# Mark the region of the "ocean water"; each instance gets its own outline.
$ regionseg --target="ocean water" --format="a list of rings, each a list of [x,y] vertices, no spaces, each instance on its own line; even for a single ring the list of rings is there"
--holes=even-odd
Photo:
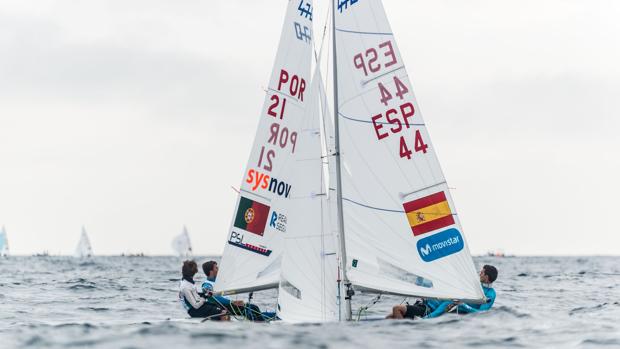
[[[468,315],[448,314],[433,320],[374,321],[342,323],[293,325],[281,323],[261,324],[242,322],[200,322],[188,320],[176,299],[181,260],[171,257],[96,257],[90,260],[81,260],[65,257],[11,257],[0,261],[0,348],[187,348],[196,347],[221,348],[383,348],[419,347],[430,348],[510,347],[525,348],[620,348],[620,257],[519,257],[505,258],[483,257],[474,259],[477,266],[489,263],[497,266],[500,274],[494,286],[498,295],[495,305],[490,312]],[[387,314],[392,305],[404,302],[402,297],[383,296],[381,302],[373,306],[361,317]],[[276,302],[275,290],[255,293],[255,303],[266,309],[273,309]],[[374,295],[357,293],[355,308],[370,301]]]

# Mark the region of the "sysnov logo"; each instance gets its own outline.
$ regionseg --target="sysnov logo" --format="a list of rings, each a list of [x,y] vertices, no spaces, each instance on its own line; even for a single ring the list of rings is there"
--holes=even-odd
[[[420,256],[425,262],[430,262],[447,256],[458,252],[463,249],[464,245],[462,237],[459,231],[454,228],[449,229],[419,240],[417,243],[417,249]]]
[[[289,197],[290,191],[292,186],[291,185],[265,174],[253,169],[250,169],[247,174],[246,183],[250,184],[252,191],[256,191],[258,188],[265,189],[278,195],[287,198]]]

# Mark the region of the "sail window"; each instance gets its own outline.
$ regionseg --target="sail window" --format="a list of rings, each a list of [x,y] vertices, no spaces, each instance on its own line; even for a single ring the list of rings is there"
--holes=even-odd
[[[257,274],[256,278],[258,279],[266,276],[275,272],[279,271],[280,266],[282,258],[282,256],[279,256],[275,259],[261,271]]]
[[[280,282],[280,288],[284,290],[288,293],[297,298],[301,300],[301,291],[296,287],[286,280],[282,279]]]
[[[377,259],[378,264],[381,271],[385,275],[398,280],[417,285],[418,286],[428,288],[432,288],[433,284],[432,280],[423,277],[409,272],[386,261],[381,259]]]

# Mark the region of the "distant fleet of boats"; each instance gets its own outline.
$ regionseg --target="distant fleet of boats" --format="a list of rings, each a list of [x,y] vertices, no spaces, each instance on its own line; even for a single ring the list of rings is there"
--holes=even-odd
[[[183,258],[193,258],[193,253],[191,241],[187,227],[183,226],[182,232],[172,239],[171,246],[176,256]],[[84,226],[82,226],[80,237],[74,255],[77,258],[90,258],[94,256],[92,246],[86,230]],[[9,248],[8,239],[5,227],[3,225],[0,231],[0,257],[5,257],[9,256]],[[491,257],[511,257],[514,255],[509,255],[500,249],[495,249],[487,252],[486,256]],[[145,253],[140,252],[136,253],[121,253],[121,256],[126,257],[144,257]],[[46,257],[50,255],[48,250],[33,254],[32,256],[39,257]]]
[[[173,238],[171,245],[173,250],[177,256],[184,258],[191,258],[193,255],[191,242],[187,228],[183,226],[182,232]],[[87,232],[84,226],[82,225],[80,237],[73,256],[76,258],[90,258],[94,256],[92,246]],[[0,234],[0,257],[9,257],[9,248],[8,239],[5,227],[3,225]],[[145,257],[144,253],[141,252],[137,253],[122,253],[121,256],[130,257]],[[49,251],[45,250],[34,254],[31,256],[40,257],[46,257],[50,255]]]

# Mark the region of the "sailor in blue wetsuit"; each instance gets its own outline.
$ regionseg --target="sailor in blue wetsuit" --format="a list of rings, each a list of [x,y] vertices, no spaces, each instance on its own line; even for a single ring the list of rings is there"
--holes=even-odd
[[[272,312],[261,312],[258,306],[251,304],[246,304],[241,300],[232,301],[225,297],[217,295],[212,295],[215,282],[219,269],[216,261],[209,261],[202,264],[202,269],[206,276],[205,280],[201,286],[201,290],[208,298],[209,302],[215,303],[217,305],[225,307],[230,313],[243,316],[250,320],[257,321],[268,321],[275,318],[276,314]]]
[[[459,302],[443,301],[430,299],[424,300],[418,300],[414,305],[397,305],[393,307],[391,314],[387,316],[388,319],[417,318],[433,318],[439,316],[456,308],[456,313],[471,313],[489,310],[492,306],[495,300],[496,296],[495,290],[490,285],[496,280],[498,273],[496,267],[489,265],[484,265],[480,272],[480,281],[486,298],[486,302],[482,304],[467,304]]]

